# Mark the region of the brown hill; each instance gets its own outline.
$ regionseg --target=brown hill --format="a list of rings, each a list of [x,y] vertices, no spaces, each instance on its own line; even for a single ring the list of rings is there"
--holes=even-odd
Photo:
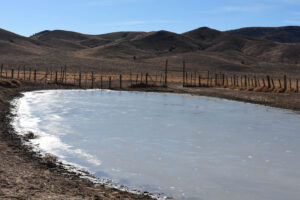
[[[55,48],[59,48],[71,50],[76,50],[101,46],[117,41],[119,41],[133,38],[134,37],[141,32],[119,32],[100,35],[91,35],[83,34],[75,32],[58,30],[53,30],[55,31],[43,31],[32,36],[30,38],[36,41],[38,41],[48,45]]]
[[[139,35],[133,39],[129,41],[131,44],[140,49],[154,51],[158,53],[158,54],[163,53],[175,52],[176,53],[195,51],[204,48],[197,44],[193,40],[183,35],[181,35],[174,33],[166,31],[158,31],[156,32],[151,32],[143,35]]]
[[[298,26],[287,26],[283,27],[257,27],[243,28],[235,30],[229,31],[227,33],[244,36],[252,37],[254,38],[265,39],[282,43],[300,43],[300,27]]]
[[[203,47],[191,39],[179,34],[169,32],[165,31],[155,31],[157,32],[141,33],[121,34],[105,35],[105,39],[115,39],[107,45],[99,46],[96,48],[89,49],[84,51],[83,55],[99,57],[107,57],[111,58],[115,57],[122,58],[126,58],[135,56],[139,58],[148,58],[154,56],[160,56],[168,54],[174,54],[186,52],[191,52],[196,51],[203,48]],[[99,35],[99,37],[103,37],[103,35]]]
[[[197,29],[196,29],[182,34],[182,35],[190,38],[196,41],[205,42],[209,42],[214,40],[224,34],[220,31],[206,27],[202,27]]]
[[[13,33],[2,29],[0,29],[0,54],[3,55],[36,55],[45,52],[46,48],[42,46],[43,45],[39,42]]]
[[[113,71],[127,70],[135,66],[139,66],[138,69],[151,70],[160,68],[164,60],[168,58],[171,66],[178,70],[181,66],[182,60],[185,59],[192,70],[239,71],[247,71],[251,72],[266,71],[282,72],[283,71],[292,71],[300,74],[300,44],[295,42],[299,39],[297,35],[298,27],[260,28],[248,28],[223,32],[206,27],[202,27],[182,34],[178,34],[166,31],[144,32],[120,32],[97,35],[91,35],[59,30],[51,31],[44,31],[36,34],[30,37],[25,37],[0,29],[0,62],[4,63],[17,65],[22,64],[31,65],[33,64],[44,68],[57,67],[66,64],[71,68],[75,70],[81,69],[82,70],[87,69]],[[135,64],[133,64],[133,57],[136,57]],[[294,35],[287,41],[289,35]],[[294,42],[290,45],[290,41]]]
[[[58,30],[50,31],[46,30],[48,31],[43,31],[32,36],[30,38],[36,41],[38,41],[49,46],[54,48],[58,48],[66,50],[77,50],[86,48],[86,46],[81,44],[81,42],[87,41],[91,39],[94,39],[93,36],[90,36],[74,32]],[[99,42],[96,40],[92,43],[95,44]],[[90,42],[86,43],[89,44],[89,43]]]

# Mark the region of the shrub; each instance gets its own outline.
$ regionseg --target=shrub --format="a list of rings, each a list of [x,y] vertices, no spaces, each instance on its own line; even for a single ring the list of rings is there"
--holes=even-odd
[[[29,141],[29,140],[37,138],[37,137],[33,132],[29,131],[28,133],[23,136],[23,137],[25,141]]]
[[[55,167],[56,165],[57,159],[56,157],[52,155],[47,153],[43,158],[43,162],[49,167]]]
[[[20,81],[13,79],[12,80],[6,79],[0,79],[0,86],[8,88],[13,88],[20,87],[22,85]]]
[[[18,80],[13,79],[12,81],[11,79],[11,83],[15,84],[18,88],[19,87],[23,84]]]

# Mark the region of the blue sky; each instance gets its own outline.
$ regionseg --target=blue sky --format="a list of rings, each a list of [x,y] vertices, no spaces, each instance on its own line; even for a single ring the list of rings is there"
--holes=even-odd
[[[120,31],[142,31],[167,30],[179,33],[198,28],[202,26],[206,26],[220,30],[228,30],[242,27],[255,26],[273,26],[300,25],[300,0],[208,0],[204,1],[200,0],[8,0],[1,0],[0,27],[1,28],[23,35],[28,36],[43,30],[55,30],[53,29],[68,30],[91,34],[97,34]]]

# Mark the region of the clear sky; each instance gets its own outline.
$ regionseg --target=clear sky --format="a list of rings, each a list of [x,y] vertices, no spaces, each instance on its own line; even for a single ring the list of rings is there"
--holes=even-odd
[[[44,30],[55,30],[53,29],[68,30],[91,34],[97,34],[120,31],[142,31],[167,30],[179,33],[198,28],[202,26],[206,26],[220,30],[226,30],[251,26],[273,26],[300,25],[300,0],[192,0],[0,0],[1,4],[0,17],[0,28],[8,30],[25,36],[29,36],[37,32]]]

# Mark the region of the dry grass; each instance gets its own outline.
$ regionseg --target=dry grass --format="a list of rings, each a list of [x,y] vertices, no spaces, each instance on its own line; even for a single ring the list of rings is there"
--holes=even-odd
[[[25,141],[29,141],[30,140],[35,139],[38,137],[32,132],[30,131],[23,136],[23,137]]]
[[[137,84],[133,84],[129,86],[132,88],[144,88],[149,87],[147,88],[156,87],[162,87],[154,84],[147,84],[147,85],[144,83],[139,83]]]
[[[55,167],[56,165],[57,159],[56,157],[52,155],[47,153],[43,158],[43,162],[49,167]]]
[[[19,81],[14,79],[0,79],[0,86],[8,88],[16,88],[21,86],[23,84]]]

